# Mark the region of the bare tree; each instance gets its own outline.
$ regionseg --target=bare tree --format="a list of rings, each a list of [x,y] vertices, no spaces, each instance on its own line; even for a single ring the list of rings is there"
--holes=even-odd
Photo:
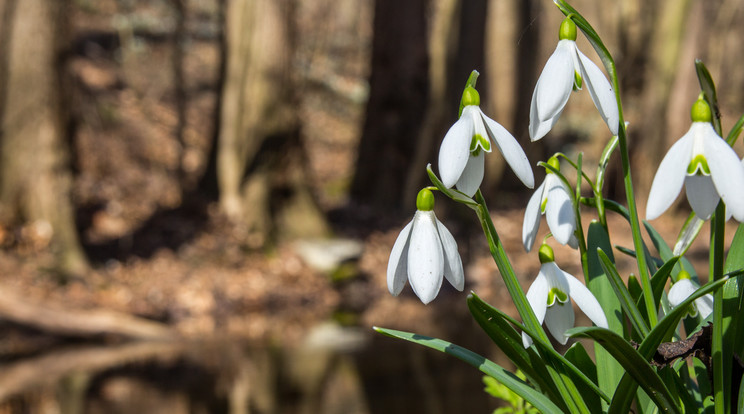
[[[291,0],[232,0],[227,3],[225,44],[226,59],[222,92],[216,160],[216,168],[221,210],[235,221],[246,225],[251,237],[249,241],[257,246],[276,236],[291,238],[317,236],[327,233],[326,222],[314,200],[307,182],[305,154],[300,140],[296,90],[297,80],[293,75],[291,64],[294,44],[292,26],[295,3]]]
[[[78,238],[70,192],[72,179],[64,137],[66,122],[62,101],[60,47],[64,38],[66,2],[42,0],[7,0],[1,3],[3,14],[3,34],[0,61],[5,67],[0,72],[2,85],[0,113],[2,120],[0,135],[2,150],[0,161],[0,211],[3,221],[11,224],[30,223],[50,240],[58,258],[58,268],[63,273],[81,275],[89,268]]]

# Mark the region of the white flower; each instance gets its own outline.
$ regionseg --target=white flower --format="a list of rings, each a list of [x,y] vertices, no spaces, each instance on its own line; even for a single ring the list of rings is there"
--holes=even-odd
[[[534,188],[534,176],[529,162],[523,150],[514,137],[502,126],[484,114],[476,103],[464,106],[460,118],[449,130],[445,136],[441,145],[439,155],[439,171],[443,183],[448,189],[456,185],[458,190],[472,197],[480,186],[484,175],[484,152],[491,152],[491,140],[496,145],[507,163],[523,183],[530,188]]]
[[[405,226],[399,235],[391,251],[387,271],[387,282],[390,293],[395,296],[399,295],[408,279],[415,293],[425,305],[436,297],[442,284],[443,277],[447,279],[457,290],[462,291],[464,286],[464,272],[460,256],[457,249],[457,245],[452,235],[436,217],[433,211],[433,196],[428,189],[423,189],[419,194],[417,201],[418,210],[409,224]]]
[[[576,36],[576,25],[567,17],[561,25],[558,45],[546,64],[539,78],[533,94],[531,103],[529,132],[532,141],[539,140],[548,133],[558,120],[571,93],[575,86],[579,89],[585,84],[594,103],[613,135],[617,135],[619,126],[619,113],[615,96],[611,85],[600,69],[586,56],[578,49],[575,42]]]
[[[677,282],[673,284],[668,293],[668,299],[671,306],[676,307],[696,291],[699,287],[695,286],[689,278],[679,278]],[[701,318],[704,319],[708,317],[713,311],[713,296],[710,294],[706,294],[693,301],[695,302],[689,314],[694,317],[699,313]]]
[[[526,293],[527,299],[540,323],[544,321],[546,326],[553,337],[561,344],[566,344],[567,338],[565,331],[574,327],[575,316],[573,308],[569,299],[572,299],[594,324],[600,327],[608,328],[607,319],[598,301],[585,285],[573,276],[560,269],[553,260],[553,251],[548,245],[543,244],[540,249],[540,258],[542,265],[537,277]],[[522,333],[523,346],[528,347],[532,344],[532,340],[527,334]]]
[[[578,242],[574,234],[576,227],[576,218],[572,200],[571,191],[557,175],[548,170],[544,181],[537,189],[529,200],[524,216],[522,234],[524,249],[529,253],[534,245],[539,227],[541,215],[545,214],[548,226],[556,241],[563,245],[567,244],[574,248],[578,248]],[[547,162],[558,169],[558,161],[554,156]]]
[[[720,199],[725,203],[728,213],[732,215],[740,222],[744,222],[744,169],[736,153],[715,131],[710,123],[710,110],[706,102],[700,99],[693,106],[693,122],[690,130],[672,146],[662,161],[652,184],[646,210],[646,217],[650,220],[657,218],[670,207],[684,184],[687,198],[695,214],[704,220],[711,217]]]

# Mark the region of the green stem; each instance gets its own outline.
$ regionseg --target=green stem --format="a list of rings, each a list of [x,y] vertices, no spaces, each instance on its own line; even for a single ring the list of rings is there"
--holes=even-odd
[[[617,136],[613,136],[604,149],[600,158],[598,165],[596,176],[595,190],[594,192],[597,203],[596,201],[597,212],[600,224],[607,230],[608,230],[606,219],[606,212],[602,193],[605,180],[607,166],[608,166],[610,157],[614,152],[618,145],[619,140]]]
[[[728,403],[724,371],[723,316],[723,289],[719,289],[714,296],[713,328],[712,337],[713,381],[713,393],[715,414],[723,414],[727,412],[726,408]],[[723,202],[719,202],[712,220],[711,227],[710,274],[714,282],[723,279],[725,222],[725,206]]]

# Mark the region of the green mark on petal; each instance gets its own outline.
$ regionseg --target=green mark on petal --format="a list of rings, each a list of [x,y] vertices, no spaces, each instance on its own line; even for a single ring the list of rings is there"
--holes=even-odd
[[[473,155],[476,156],[480,153],[479,152],[475,152],[480,148],[487,152],[491,152],[491,143],[489,139],[479,134],[474,134],[471,140],[470,151],[474,153]]]
[[[577,91],[581,90],[583,84],[583,80],[581,75],[578,71],[574,71],[574,80],[573,91]]]
[[[709,167],[705,158],[702,154],[697,154],[693,159],[688,166],[687,171],[687,175],[703,175],[708,176],[710,175],[710,171]]]
[[[563,21],[560,26],[559,33],[559,40],[568,40],[575,41],[577,37],[577,31],[576,24],[567,16]]]
[[[542,201],[540,208],[540,210],[541,214],[545,214],[545,211],[547,203],[547,197],[545,197]]]
[[[553,306],[557,300],[560,304],[568,302],[568,295],[556,287],[552,287],[548,293],[547,302],[547,307]]]
[[[422,211],[429,211],[433,210],[434,204],[434,197],[432,192],[427,188],[423,188],[425,189],[420,190],[417,196],[416,203],[417,210]]]
[[[538,253],[541,264],[549,263],[554,261],[554,253],[552,248],[547,244],[543,243],[539,249]]]

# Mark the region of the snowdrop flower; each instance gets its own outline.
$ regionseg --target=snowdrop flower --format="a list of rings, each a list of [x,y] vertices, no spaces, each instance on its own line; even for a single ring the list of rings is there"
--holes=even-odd
[[[567,186],[559,177],[547,168],[547,173],[544,181],[537,189],[530,199],[525,211],[522,234],[523,244],[526,251],[530,252],[534,245],[539,227],[541,214],[545,214],[549,228],[555,240],[564,245],[568,244],[574,248],[578,248],[578,242],[574,234],[576,227],[576,218],[572,200],[571,190]],[[560,165],[558,159],[554,156],[547,163],[559,171]]]
[[[529,132],[532,141],[539,140],[548,133],[558,120],[573,89],[581,89],[584,82],[594,103],[613,135],[617,135],[619,126],[619,113],[615,96],[611,85],[600,69],[586,56],[578,49],[575,42],[577,35],[576,25],[568,16],[561,24],[559,32],[559,41],[555,51],[548,60],[539,78],[533,94],[531,103]]]
[[[688,272],[682,270],[679,273],[677,282],[673,284],[668,293],[668,299],[671,306],[676,307],[685,300],[697,290],[700,286],[695,286],[691,280]],[[702,320],[706,318],[713,312],[713,296],[710,294],[705,294],[694,301],[689,313],[693,318],[699,313]]]
[[[414,292],[425,305],[436,297],[442,284],[443,276],[458,290],[462,292],[464,285],[464,273],[456,242],[452,235],[436,217],[433,211],[434,197],[430,189],[424,188],[417,195],[417,211],[412,221],[403,228],[392,249],[387,268],[387,282],[390,293],[394,296],[399,295],[408,279]]]
[[[544,320],[547,328],[553,337],[562,344],[566,344],[567,338],[565,331],[574,327],[575,318],[573,308],[569,299],[572,298],[576,304],[594,324],[600,327],[608,328],[607,319],[599,303],[592,293],[578,279],[562,270],[555,264],[553,250],[546,243],[539,248],[539,256],[542,264],[539,274],[526,293],[526,297],[540,323]],[[523,332],[522,337],[525,348],[532,344],[532,339]]]
[[[534,176],[529,162],[523,150],[513,136],[502,126],[484,114],[479,107],[480,101],[478,93],[473,87],[469,86],[464,89],[461,103],[462,111],[459,120],[449,129],[442,142],[439,154],[439,168],[442,182],[448,188],[455,186],[471,198],[480,186],[484,175],[484,153],[492,151],[491,140],[503,155],[505,160],[522,182],[529,188],[534,188]]]
[[[671,206],[684,184],[688,201],[696,215],[705,220],[711,217],[720,199],[725,203],[728,212],[740,222],[744,222],[744,170],[736,153],[715,131],[711,124],[711,109],[701,96],[692,107],[691,115],[693,121],[689,131],[674,144],[662,160],[652,184],[646,210],[646,217],[650,220],[658,217]]]

